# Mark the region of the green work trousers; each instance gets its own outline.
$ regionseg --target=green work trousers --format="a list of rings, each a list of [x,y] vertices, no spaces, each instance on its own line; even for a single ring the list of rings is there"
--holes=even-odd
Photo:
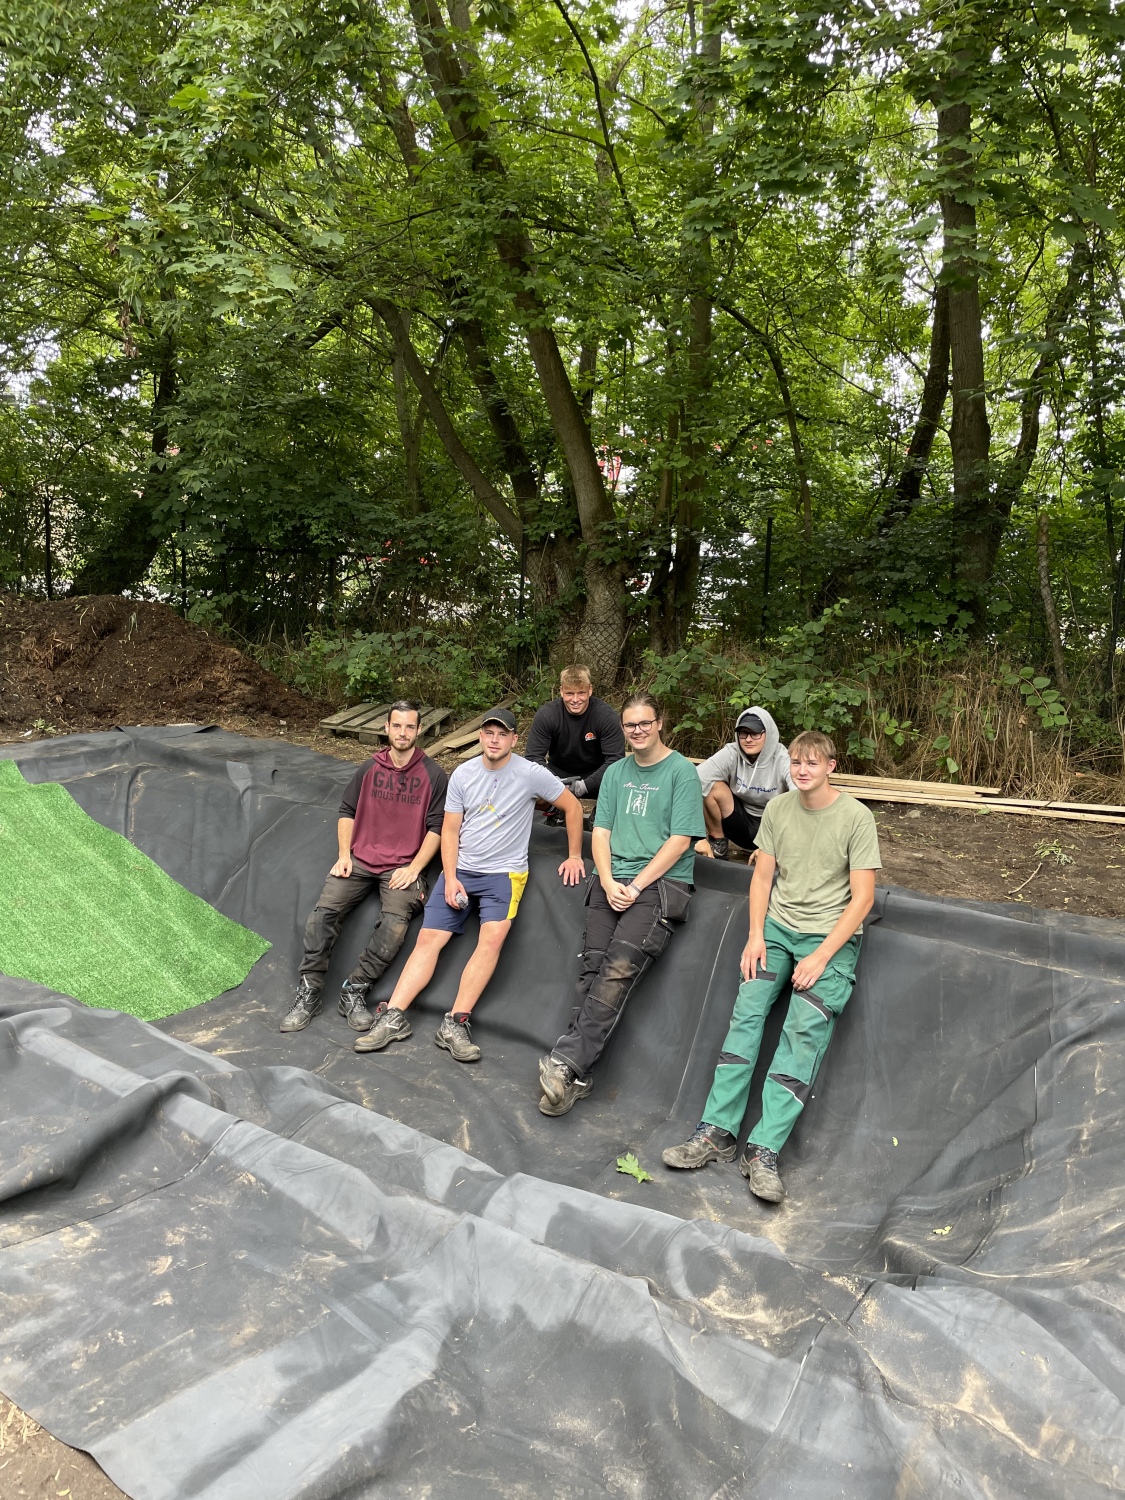
[[[807,1100],[838,1018],[851,994],[861,939],[856,935],[835,954],[811,991],[793,991],[784,1028],[763,1088],[761,1118],[751,1131],[747,1143],[779,1151],[789,1136]],[[759,967],[757,977],[740,985],[731,1023],[703,1114],[704,1122],[738,1135],[745,1113],[767,1014],[788,987],[796,963],[823,942],[823,935],[798,933],[767,917],[764,929],[767,951],[766,968]]]

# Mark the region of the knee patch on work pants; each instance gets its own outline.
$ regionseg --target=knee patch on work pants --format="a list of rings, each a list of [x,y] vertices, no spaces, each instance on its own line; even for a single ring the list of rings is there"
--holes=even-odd
[[[761,1119],[750,1132],[749,1143],[780,1151],[807,1102],[835,1028],[835,1024],[851,993],[853,979],[851,974],[826,972],[813,991],[794,991],[780,1040],[763,1087]]]

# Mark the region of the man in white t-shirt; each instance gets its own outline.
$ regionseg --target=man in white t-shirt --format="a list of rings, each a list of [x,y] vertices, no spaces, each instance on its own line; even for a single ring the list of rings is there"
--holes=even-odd
[[[459,1062],[477,1061],[482,1051],[470,1035],[470,1017],[496,967],[501,948],[512,926],[527,879],[529,840],[537,798],[551,803],[565,815],[569,853],[558,869],[564,884],[576,885],[584,879],[581,803],[554,773],[513,753],[517,738],[517,722],[510,711],[501,707],[486,714],[480,730],[481,756],[455,769],[448,784],[441,840],[443,872],[430,895],[418,940],[389,1001],[378,1008],[373,1026],[354,1043],[356,1052],[379,1050],[412,1034],[406,1011],[433,977],[440,951],[462,930],[472,904],[479,907],[480,940],[463,970],[455,1002],[434,1037]]]

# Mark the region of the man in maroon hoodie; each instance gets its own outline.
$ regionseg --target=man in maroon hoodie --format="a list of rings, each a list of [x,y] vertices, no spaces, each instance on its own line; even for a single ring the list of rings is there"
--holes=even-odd
[[[339,810],[337,862],[331,868],[323,890],[306,924],[299,986],[292,1006],[280,1024],[282,1033],[304,1029],[321,1008],[324,979],[343,918],[377,887],[382,908],[380,918],[363,953],[341,989],[338,1009],[353,1030],[366,1031],[375,1019],[365,1004],[369,988],[385,971],[403,944],[411,918],[423,907],[427,894],[423,872],[439,848],[448,777],[445,772],[416,746],[421,710],[413,701],[401,700],[391,706],[385,727],[389,745],[358,770],[344,793]]]

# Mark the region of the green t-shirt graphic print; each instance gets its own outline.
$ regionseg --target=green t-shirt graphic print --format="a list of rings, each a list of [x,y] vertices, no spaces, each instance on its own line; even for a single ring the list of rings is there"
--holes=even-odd
[[[705,835],[701,784],[693,764],[674,751],[653,765],[641,768],[631,755],[610,765],[602,778],[594,824],[610,832],[613,877],[626,884],[649,863],[669,837],[680,835],[695,840]],[[693,884],[694,854],[692,845],[667,873],[667,877]]]

